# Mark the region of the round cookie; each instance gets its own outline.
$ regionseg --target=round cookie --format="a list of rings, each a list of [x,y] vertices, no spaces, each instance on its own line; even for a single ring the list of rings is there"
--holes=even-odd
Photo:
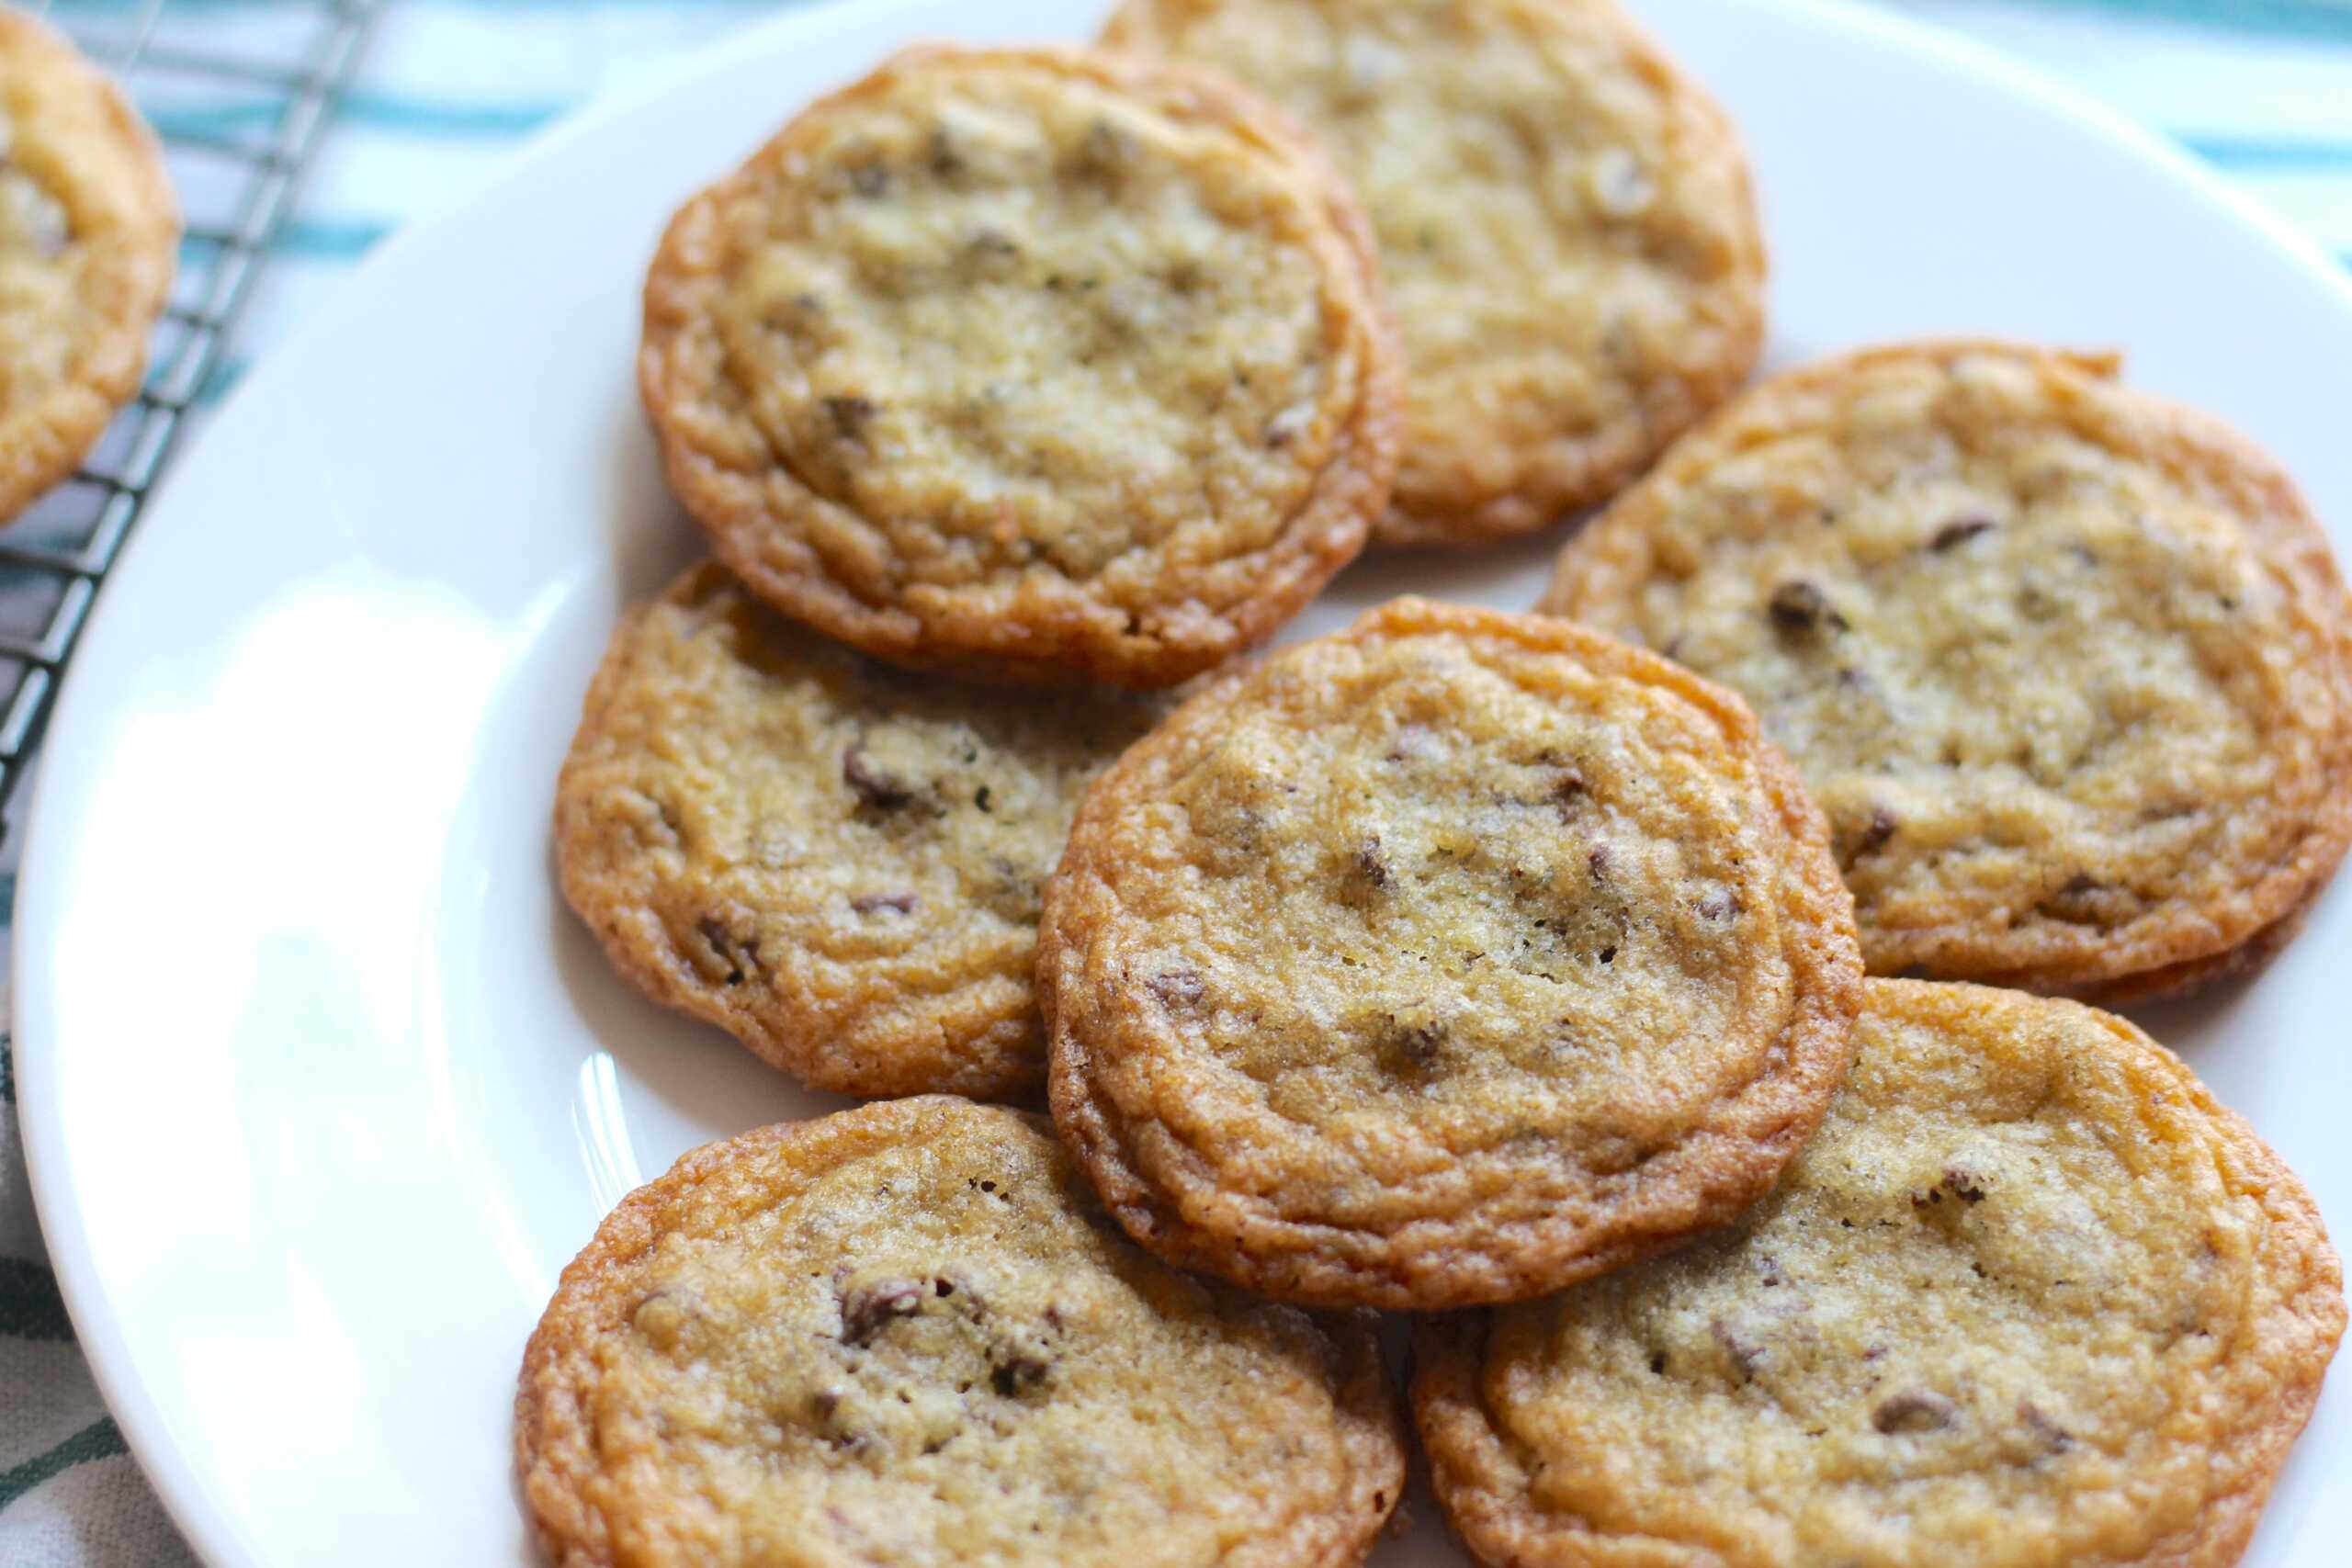
[[[2352,840],[2352,609],[2323,535],[2283,473],[2259,451],[2208,417],[2115,384],[2116,361],[1991,343],[1941,342],[1879,349],[1824,362],[1758,386],[1689,437],[1566,548],[1541,608],[1653,647],[1744,694],[1829,817],[1872,972],[1969,979],[2111,1000],[2182,989],[2256,962],[2285,941]]]
[[[1425,1309],[1526,1298],[1648,1254],[1729,1217],[1767,1189],[1824,1111],[1848,1063],[1860,961],[1823,823],[1738,699],[1662,660],[1560,622],[1404,599],[1204,691],[1123,756],[1087,795],[1046,895],[1038,964],[1056,1123],[1124,1225],[1161,1257],[1291,1301]]]
[[[1374,530],[1376,545],[1476,545],[1548,525],[1573,509],[1605,499],[1744,378],[1761,344],[1766,262],[1742,148],[1715,105],[1610,0],[1126,0],[1106,27],[1105,42],[1215,64],[1282,103],[1320,135],[1370,212],[1409,372],[1403,458],[1390,511]]]
[[[621,626],[593,683],[559,784],[554,835],[563,892],[623,975],[650,997],[726,1028],[763,1058],[819,1088],[867,1097],[945,1089],[991,1099],[1031,1094],[1043,1081],[1044,1050],[1031,978],[1040,896],[1084,786],[1151,722],[1152,707],[1136,698],[1074,694],[1047,703],[881,667],[768,611],[715,564],[696,565]]]
[[[83,59],[69,41],[24,11],[0,7],[0,523],[13,517],[72,472],[98,439],[117,408],[137,392],[145,367],[148,330],[165,301],[172,276],[178,227],[175,204],[154,139],[114,85]]]
[[[1405,1472],[1403,1426],[1368,1322],[1327,1323],[1176,1274],[1138,1251],[1107,1221],[1040,1117],[930,1096],[873,1105],[707,1145],[623,1201],[566,1273],[526,1351],[516,1404],[515,1452],[524,1495],[544,1550],[561,1568],[797,1563],[1154,1568],[1344,1568],[1358,1562],[1399,1497]]]
[[[913,50],[800,114],[737,173],[689,201],[673,221],[648,278],[639,380],[673,490],[730,569],[781,610],[880,657],[954,673],[1027,683],[1175,684],[1266,638],[1354,555],[1385,503],[1396,459],[1398,376],[1367,229],[1353,198],[1313,146],[1271,106],[1208,74],[1069,51],[965,51]]]
[[[1968,986],[1876,980],[1867,983],[1858,1060],[1840,1100],[1781,1184],[1728,1233],[1547,1299],[1423,1329],[1414,1405],[1441,1505],[1481,1561],[1555,1568],[2222,1568],[2242,1552],[2286,1450],[2309,1416],[2345,1321],[2340,1269],[2310,1196],[2273,1154],[2174,1056],[2123,1021],[2077,1004]]]

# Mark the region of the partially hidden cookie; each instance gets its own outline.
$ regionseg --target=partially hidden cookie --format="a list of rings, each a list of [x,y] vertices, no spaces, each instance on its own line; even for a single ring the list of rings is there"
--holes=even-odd
[[[1541,608],[1654,647],[1746,695],[1830,818],[1872,972],[1974,980],[2109,1000],[2176,991],[2253,964],[2285,942],[2352,841],[2352,607],[2321,529],[2276,463],[2210,417],[2116,384],[2116,360],[1985,342],[1943,342],[1883,348],[1829,360],[1763,383],[1690,436],[1566,548]]]
[[[639,380],[674,491],[730,569],[777,607],[876,656],[953,673],[1028,683],[1175,684],[1268,637],[1357,552],[1385,501],[1396,457],[1399,380],[1367,229],[1352,195],[1277,109],[1219,77],[1072,51],[966,51],[914,50],[801,113],[738,172],[690,200],[673,221],[648,278]]]
[[[1860,970],[1851,919],[1821,819],[1737,698],[1654,656],[1563,623],[1405,598],[1196,694],[1089,791],[1046,895],[1038,967],[1056,1123],[1122,1224],[1161,1257],[1296,1302],[1429,1309],[1529,1297],[1639,1258],[1729,1218],[1768,1188],[1824,1111],[1847,1065]]]
[[[1474,545],[1543,527],[1613,492],[1746,376],[1762,340],[1766,262],[1743,148],[1720,109],[1611,0],[1125,0],[1107,26],[1104,41],[1219,66],[1283,104],[1319,134],[1370,212],[1409,374],[1403,457],[1391,509],[1374,531],[1376,545]]]
[[[1778,1188],[1723,1235],[1544,1300],[1423,1328],[1414,1406],[1440,1503],[1476,1558],[1532,1568],[2220,1568],[2239,1559],[2285,1453],[2309,1416],[2345,1322],[2340,1267],[2306,1190],[2240,1119],[2218,1105],[2183,1063],[2123,1021],[2077,1004],[1968,986],[1871,980],[1860,1021],[1859,1058],[1840,1100]]]
[[[769,1128],[700,1148],[621,1202],[567,1270],[526,1350],[516,1403],[515,1454],[525,1499],[545,1552],[562,1568],[836,1564],[1103,1568],[1345,1568],[1358,1562],[1398,1499],[1405,1473],[1403,1423],[1367,1321],[1325,1322],[1170,1271],[1133,1247],[1103,1215],[1040,1116],[927,1096]]]
[[[98,439],[116,410],[137,392],[146,363],[148,332],[168,294],[177,236],[177,209],[154,138],[118,89],[59,34],[22,10],[0,7],[0,523],[13,517],[73,471]]]
[[[946,1089],[988,1099],[1031,1094],[1042,1082],[1045,1054],[1031,979],[1040,897],[1083,788],[1154,716],[1145,701],[1111,694],[1065,694],[1048,702],[881,667],[774,614],[714,564],[696,565],[620,626],[596,675],[559,784],[554,840],[563,892],[623,975],[650,997],[726,1028],[763,1058],[819,1088],[867,1097]]]

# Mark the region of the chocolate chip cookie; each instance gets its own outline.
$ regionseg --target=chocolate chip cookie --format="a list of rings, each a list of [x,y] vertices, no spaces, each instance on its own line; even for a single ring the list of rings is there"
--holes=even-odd
[[[1227,71],[1285,106],[1322,137],[1370,211],[1409,371],[1404,455],[1391,510],[1374,530],[1375,543],[1469,545],[1539,528],[1613,491],[1745,377],[1761,343],[1766,261],[1741,146],[1717,107],[1611,0],[1126,0],[1107,25],[1105,42],[1198,61]]]
[[[1071,51],[912,51],[798,116],[738,172],[691,200],[673,221],[647,283],[640,382],[674,491],[730,569],[779,609],[879,657],[952,673],[1033,683],[1174,684],[1269,637],[1355,554],[1385,502],[1395,466],[1400,390],[1368,229],[1352,195],[1279,110],[1218,77]]]
[[[1056,1122],[1120,1221],[1156,1253],[1286,1300],[1419,1309],[1522,1299],[1645,1256],[1729,1217],[1766,1190],[1824,1112],[1847,1064],[1861,966],[1825,825],[1738,698],[1658,658],[1559,621],[1404,599],[1203,691],[1122,757],[1087,795],[1046,895],[1038,964]]]
[[[623,975],[651,998],[725,1027],[764,1059],[820,1088],[869,1097],[940,1089],[991,1098],[1034,1093],[1043,1078],[1044,1047],[1030,981],[1040,897],[1082,789],[1154,716],[1147,702],[1108,694],[1070,694],[1047,703],[881,667],[768,611],[715,564],[695,566],[621,626],[595,678],[558,789],[555,844],[564,893]]]
[[[147,334],[170,288],[177,231],[176,207],[154,139],[119,90],[60,35],[20,9],[0,8],[0,523],[13,517],[73,471],[98,439],[116,410],[138,390],[146,363]]]
[[[1826,361],[1758,387],[1684,441],[1565,550],[1542,608],[1647,644],[1744,694],[1829,815],[1872,971],[1983,981],[2111,1000],[2183,988],[2252,964],[2284,942],[2352,842],[2352,606],[2321,530],[2275,463],[2211,418],[2117,385],[2114,359],[1955,341],[1885,348]]]
[[[544,1550],[564,1568],[698,1563],[1042,1564],[1063,1568],[1343,1568],[1357,1562],[1398,1499],[1405,1470],[1403,1426],[1365,1322],[1328,1323],[1176,1274],[1138,1251],[1103,1215],[1040,1117],[928,1096],[763,1130],[697,1150],[622,1202],[570,1267],[530,1342],[517,1394],[515,1450],[524,1495]]]
[[[1425,1329],[1413,1399],[1438,1497],[1469,1548],[1484,1562],[1570,1568],[1796,1568],[1801,1565],[2058,1568],[2077,1564],[2217,1568],[2238,1560],[2286,1450],[2307,1420],[2345,1322],[2340,1268],[2310,1196],[2282,1163],[2174,1056],[2123,1021],[2077,1004],[1968,986],[1874,980],[1867,984],[1856,1066],[1838,1104],[1777,1189],[1724,1234],[1547,1299]]]

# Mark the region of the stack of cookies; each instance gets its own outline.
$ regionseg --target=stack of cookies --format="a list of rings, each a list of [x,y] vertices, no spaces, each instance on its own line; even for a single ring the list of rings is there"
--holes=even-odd
[[[2177,992],[2253,966],[2287,942],[2352,840],[2352,609],[2320,531],[2272,463],[2209,419],[2121,389],[2112,362],[1987,342],[1917,344],[1824,363],[1734,396],[1760,343],[1762,254],[1739,148],[1719,112],[1606,0],[1128,0],[1099,51],[913,51],[812,107],[675,217],[649,277],[640,379],[672,487],[714,554],[626,622],[594,680],[556,802],[562,886],[625,976],[813,1085],[879,1102],[710,1145],[621,1203],[567,1273],[525,1356],[516,1456],[538,1539],[560,1563],[1356,1563],[1398,1507],[1415,1427],[1439,1506],[1477,1560],[1564,1565],[2226,1564],[2241,1552],[2345,1325],[2339,1264],[2296,1178],[2162,1045],[2082,1001]],[[1534,615],[1400,598],[1332,636],[1251,655],[1367,545],[1477,546],[1599,504]],[[1408,1423],[1374,1310],[1412,1314]]]

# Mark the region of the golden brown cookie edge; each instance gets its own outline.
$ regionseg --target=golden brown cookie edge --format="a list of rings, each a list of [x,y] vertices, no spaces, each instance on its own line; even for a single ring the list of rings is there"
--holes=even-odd
[[[1649,531],[1663,512],[1663,490],[1704,470],[1722,444],[1779,427],[1775,410],[1882,365],[1986,355],[2016,358],[2128,398],[2159,441],[2179,447],[2159,466],[2237,493],[2255,553],[2289,581],[2298,617],[2331,652],[2337,711],[2329,778],[2293,863],[2273,867],[2231,920],[2218,923],[2203,907],[2180,910],[2169,929],[2128,944],[2107,941],[2054,944],[2081,950],[2045,958],[1966,918],[1903,933],[1900,942],[1863,929],[1866,960],[1872,975],[1914,972],[1929,978],[2015,987],[2044,994],[2114,1003],[2177,997],[2263,966],[2285,946],[2352,846],[2352,602],[2323,528],[2278,464],[2245,436],[2201,411],[2119,384],[2120,355],[2059,350],[1992,338],[1943,338],[1875,345],[1816,360],[1754,385],[1686,434],[1653,469],[1566,543],[1534,611],[1576,621],[1594,604],[1618,603],[1651,571]]]
[[[76,120],[93,109],[104,139],[103,171],[72,181],[72,188],[54,192],[77,225],[102,209],[105,231],[119,242],[100,281],[106,331],[83,346],[77,374],[0,423],[0,524],[13,518],[73,473],[96,445],[119,409],[138,391],[146,368],[149,330],[165,304],[174,274],[180,229],[177,201],[154,136],[117,85],[53,28],[24,11],[0,7],[0,81],[16,75],[15,63],[28,58],[37,68],[19,90],[34,98],[36,114],[51,104]]]
[[[722,562],[775,608],[882,660],[960,679],[1041,688],[1091,683],[1144,691],[1176,685],[1266,641],[1361,551],[1390,493],[1400,452],[1403,382],[1396,330],[1382,291],[1369,220],[1320,147],[1280,108],[1222,75],[1176,64],[1073,48],[967,50],[934,43],[907,47],[857,81],[804,107],[738,170],[690,197],[671,221],[647,273],[638,374],[640,400],[655,433],[670,489]],[[1105,626],[1126,617],[1100,604],[1063,608],[1048,621],[1011,624],[989,610],[921,615],[901,605],[867,604],[840,586],[765,503],[758,476],[729,471],[694,443],[674,389],[695,321],[725,260],[715,209],[735,186],[788,146],[806,122],[832,107],[885,92],[904,73],[944,59],[1018,61],[1071,73],[1148,100],[1169,114],[1210,118],[1295,165],[1332,223],[1331,265],[1351,309],[1360,363],[1352,419],[1305,501],[1267,551],[1251,596],[1218,609],[1224,635],[1171,648]],[[793,505],[809,512],[831,503],[796,486]]]
[[[1371,609],[1331,638],[1361,640],[1443,628],[1584,657],[1620,676],[1660,684],[1712,716],[1757,759],[1759,786],[1792,846],[1782,877],[1792,929],[1807,933],[1792,962],[1812,975],[1802,1016],[1792,1024],[1781,1112],[1748,1105],[1747,1126],[1694,1126],[1677,1151],[1731,1134],[1736,1148],[1721,1164],[1687,1174],[1671,1153],[1645,1161],[1645,1177],[1674,1187],[1607,1232],[1518,1250],[1532,1258],[1466,1254],[1453,1269],[1418,1282],[1315,1255],[1310,1237],[1319,1227],[1274,1219],[1257,1228],[1290,1244],[1270,1254],[1193,1225],[1131,1156],[1133,1135],[1118,1111],[1093,1090],[1090,1049],[1073,1020],[1117,1000],[1100,987],[1067,978],[1082,971],[1074,929],[1113,913],[1105,882],[1092,867],[1091,826],[1114,815],[1148,783],[1138,776],[1158,756],[1216,730],[1254,671],[1229,676],[1194,694],[1100,777],[1083,800],[1060,866],[1047,883],[1039,938],[1038,992],[1048,1037],[1048,1098],[1056,1126],[1111,1211],[1137,1242],[1167,1261],[1278,1298],[1313,1305],[1432,1311],[1527,1299],[1657,1253],[1727,1219],[1769,1190],[1826,1111],[1853,1059],[1852,1024],[1861,1002],[1861,963],[1852,931],[1850,897],[1838,876],[1826,823],[1736,694],[1656,655],[1581,626],[1503,612],[1405,597]]]
[[[987,1100],[1032,1100],[1045,1081],[1045,1036],[1035,1006],[982,1009],[968,1027],[956,1027],[956,1010],[939,997],[924,997],[914,1020],[875,1040],[861,1039],[856,1060],[831,1049],[844,1032],[838,1014],[790,987],[778,989],[765,1007],[706,983],[680,961],[652,909],[652,875],[606,865],[596,852],[589,788],[583,777],[610,711],[635,671],[638,638],[647,615],[659,606],[681,607],[703,596],[707,585],[742,586],[717,563],[706,560],[687,568],[654,598],[628,611],[616,627],[582,702],[582,713],[557,782],[553,838],[559,886],[569,907],[594,935],[612,968],[639,993],[659,1004],[724,1030],[763,1062],[815,1089],[863,1098],[888,1098],[947,1091]]]
[[[600,1222],[593,1237],[562,1270],[557,1289],[526,1342],[514,1397],[512,1452],[516,1480],[537,1546],[560,1568],[616,1568],[606,1522],[584,1495],[583,1480],[597,1473],[594,1421],[582,1408],[577,1390],[593,1380],[593,1345],[626,1317],[604,1288],[661,1241],[673,1201],[737,1160],[781,1145],[813,1164],[832,1165],[917,1137],[944,1120],[1004,1116],[1050,1142],[1052,1124],[1039,1113],[940,1094],[874,1102],[820,1118],[763,1127],[689,1150],[663,1175],[631,1191]],[[1409,1442],[1398,1391],[1391,1385],[1373,1319],[1360,1314],[1317,1317],[1313,1321],[1339,1352],[1341,1368],[1333,1403],[1346,1421],[1357,1525],[1314,1540],[1314,1516],[1301,1520],[1302,1540],[1251,1543],[1233,1558],[1240,1568],[1350,1568],[1361,1561],[1402,1498]]]
[[[2193,1533],[2169,1538],[2140,1561],[2137,1568],[2226,1568],[2243,1553],[2288,1450],[2307,1424],[2346,1322],[2341,1268],[2310,1191],[2245,1120],[2218,1103],[2184,1062],[2127,1021],[2080,1004],[1969,984],[1874,978],[1864,981],[1868,1006],[1891,1007],[1909,1016],[1923,1008],[1964,1015],[1980,1007],[2069,1006],[2095,1015],[2119,1045],[2177,1086],[2186,1100],[2208,1117],[2219,1140],[2242,1165],[2276,1224],[2272,1235],[2294,1258],[2309,1265],[2303,1291],[2281,1304],[2273,1336],[2308,1341],[2278,1405],[2232,1453],[2241,1461],[2242,1483],[2208,1500]],[[1685,1568],[1709,1568],[1713,1555],[1679,1542],[1611,1535],[1571,1517],[1547,1515],[1528,1500],[1528,1473],[1487,1414],[1480,1385],[1490,1314],[1482,1312],[1422,1320],[1415,1325],[1409,1399],[1418,1439],[1430,1465],[1432,1489],[1451,1529],[1474,1559],[1496,1568],[1651,1568],[1680,1551]]]
[[[1719,209],[1729,214],[1736,255],[1713,296],[1720,310],[1705,330],[1714,350],[1653,376],[1640,387],[1638,406],[1596,431],[1557,435],[1538,443],[1461,440],[1460,452],[1476,457],[1455,462],[1455,484],[1418,484],[1402,469],[1389,505],[1373,523],[1370,549],[1475,550],[1551,527],[1578,510],[1603,502],[1649,465],[1681,432],[1733,393],[1752,369],[1763,342],[1770,266],[1744,142],[1721,104],[1671,57],[1645,26],[1608,0],[1575,0],[1579,9],[1617,37],[1629,71],[1643,74],[1670,107],[1672,158],[1679,167],[1702,170]],[[1158,28],[1148,17],[1161,0],[1123,0],[1102,25],[1097,42],[1114,51],[1153,53]],[[1515,460],[1507,465],[1518,477],[1499,491],[1467,477],[1492,469],[1486,455],[1498,446]]]

